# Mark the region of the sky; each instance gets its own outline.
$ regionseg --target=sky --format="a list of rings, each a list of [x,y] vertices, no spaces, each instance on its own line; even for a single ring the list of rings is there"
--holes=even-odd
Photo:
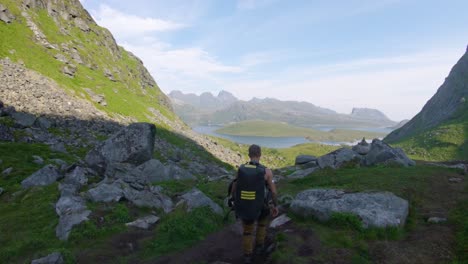
[[[468,1],[464,0],[322,0],[131,0],[80,0],[99,25],[108,28],[121,46],[140,57],[162,90],[167,93],[173,90],[194,93],[228,91],[243,100],[268,97],[283,100],[305,101],[343,113],[350,113],[353,107],[377,108],[394,120],[409,119],[419,112],[425,103],[437,90],[454,65],[466,50],[468,42]]]

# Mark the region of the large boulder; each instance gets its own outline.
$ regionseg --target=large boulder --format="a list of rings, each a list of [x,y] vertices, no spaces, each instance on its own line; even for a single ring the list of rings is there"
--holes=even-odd
[[[301,169],[297,170],[288,176],[288,178],[299,179],[299,178],[303,178],[307,176],[320,169],[319,167],[311,167],[313,168]]]
[[[293,201],[290,207],[293,212],[304,217],[312,216],[322,221],[328,221],[333,213],[350,213],[356,215],[361,219],[364,228],[372,227],[376,227],[380,228],[402,226],[405,222],[409,211],[409,206],[407,201],[389,192],[370,192],[348,193],[341,190],[329,189],[311,189],[299,193]]]
[[[99,183],[97,187],[88,190],[87,195],[88,199],[94,202],[117,202],[121,200],[124,196],[124,192],[123,189],[125,186],[125,184],[119,181],[117,181],[110,183],[104,181],[100,183]]]
[[[145,123],[134,123],[119,131],[87,154],[85,158],[86,163],[93,169],[99,173],[104,173],[108,165],[114,163],[127,163],[137,165],[139,165],[151,159],[153,155],[155,139],[156,128],[153,124]]]
[[[360,142],[356,145],[352,147],[352,150],[361,155],[365,155],[369,153],[371,145],[363,138],[361,142]]]
[[[163,209],[167,213],[173,210],[173,202],[169,197],[162,193],[162,189],[157,187],[151,187],[150,189],[136,190],[132,188],[128,188],[124,189],[124,194],[125,198],[137,206],[142,207],[146,207]]]
[[[182,195],[180,203],[184,203],[187,205],[187,209],[190,211],[196,208],[203,207],[207,206],[207,207],[211,208],[212,211],[217,214],[223,214],[223,210],[219,205],[214,202],[207,196],[202,192],[196,188],[193,188],[192,190]]]
[[[352,150],[348,148],[341,148],[328,154],[322,156],[318,158],[317,162],[320,168],[330,168],[335,169],[340,168],[343,166],[352,162],[355,162],[359,164],[361,160],[361,156]]]
[[[21,182],[21,184],[23,188],[27,188],[35,186],[46,186],[51,184],[55,182],[61,178],[62,176],[59,171],[55,166],[51,165],[47,165],[27,178]]]
[[[84,168],[79,166],[76,166],[73,170],[65,175],[64,180],[63,182],[68,184],[75,185],[80,187],[86,185],[88,181],[87,172],[88,171]]]
[[[295,165],[302,165],[306,164],[310,162],[315,162],[317,161],[317,157],[309,155],[300,155],[296,157],[295,161]]]
[[[67,240],[72,229],[76,225],[88,220],[88,216],[90,215],[91,211],[87,210],[85,201],[82,197],[75,195],[66,195],[62,196],[56,204],[56,212],[59,216],[59,223],[56,228],[56,236],[61,240]]]
[[[408,166],[414,166],[415,162],[407,157],[403,150],[399,148],[393,148],[389,146],[389,145],[378,139],[374,139],[371,145],[370,151],[368,152],[363,161],[363,164],[367,166],[371,166],[379,164],[387,164],[385,165],[394,164],[399,165],[407,167]]]
[[[138,166],[126,163],[112,164],[108,166],[105,175],[109,178],[121,179],[128,183],[137,183],[143,185],[150,183],[152,183],[170,180],[176,180],[195,179],[195,176],[186,170],[172,163],[167,164],[163,164],[158,160],[152,159]]]
[[[36,116],[32,115],[33,114],[18,112],[14,112],[16,113],[12,113],[11,116],[15,121],[18,126],[23,127],[32,127],[36,120],[37,119]]]
[[[62,253],[56,252],[53,253],[45,257],[38,259],[32,261],[31,264],[63,264],[64,262],[64,260],[61,254]]]

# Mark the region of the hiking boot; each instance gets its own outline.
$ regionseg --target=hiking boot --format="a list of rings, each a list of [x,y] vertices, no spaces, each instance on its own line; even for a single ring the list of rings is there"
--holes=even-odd
[[[254,263],[252,261],[253,259],[252,254],[245,254],[244,257],[244,264],[250,264]]]

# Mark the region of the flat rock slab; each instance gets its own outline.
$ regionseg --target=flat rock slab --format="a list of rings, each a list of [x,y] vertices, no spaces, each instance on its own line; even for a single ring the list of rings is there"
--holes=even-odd
[[[315,161],[317,161],[317,157],[309,155],[300,155],[296,157],[295,161],[295,165],[300,165]]]
[[[328,189],[309,189],[298,194],[291,204],[291,210],[295,213],[304,217],[312,216],[322,221],[328,221],[333,213],[350,213],[356,215],[361,219],[364,228],[373,227],[381,228],[403,226],[405,223],[409,210],[409,205],[407,201],[389,192],[369,192],[347,193],[342,190]]]
[[[75,195],[70,195],[68,196],[62,196],[56,204],[55,206],[57,215],[59,215],[59,223],[56,228],[56,236],[61,240],[67,240],[72,229],[76,225],[89,220],[88,217],[91,213],[91,211],[87,209],[85,201],[82,197]]]
[[[30,176],[21,182],[21,184],[23,188],[27,188],[35,186],[46,186],[51,184],[55,182],[61,178],[62,177],[59,171],[55,166],[51,165],[47,165],[41,169]]]
[[[431,217],[426,221],[429,223],[437,224],[447,222],[447,219],[446,218],[438,217]]]
[[[291,218],[290,218],[285,214],[282,215],[274,219],[270,224],[270,228],[277,228],[291,221]]]
[[[102,182],[96,187],[91,189],[87,191],[87,196],[91,201],[96,202],[116,202],[120,201],[123,196],[124,198],[124,194],[122,186],[120,182],[106,183]]]
[[[55,252],[45,257],[38,259],[32,261],[31,264],[63,264],[64,262],[62,255],[58,252]]]
[[[149,228],[157,222],[160,218],[154,215],[151,215],[141,218],[129,223],[126,223],[126,226],[134,227],[138,228],[145,229],[145,230]]]
[[[304,169],[302,170],[298,170],[293,173],[289,175],[288,174],[288,178],[294,178],[296,179],[303,178],[311,174],[317,170],[321,169],[317,167],[313,167],[313,168]]]
[[[208,206],[212,209],[212,211],[218,214],[223,214],[223,210],[222,209],[219,205],[214,202],[207,196],[202,192],[196,188],[193,188],[192,190],[184,194],[181,198],[182,198],[181,202],[186,203],[188,210],[190,211],[196,208]]]

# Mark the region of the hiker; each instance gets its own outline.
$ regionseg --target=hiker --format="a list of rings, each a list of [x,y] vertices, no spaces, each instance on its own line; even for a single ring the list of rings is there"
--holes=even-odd
[[[255,247],[255,255],[263,254],[265,250],[265,244],[266,230],[269,223],[270,215],[274,217],[278,216],[277,201],[277,193],[275,184],[273,182],[273,176],[272,171],[259,163],[261,156],[261,148],[257,145],[250,145],[249,152],[250,162],[239,166],[237,178],[234,184],[232,192],[234,195],[234,200],[236,216],[242,220],[243,228],[243,237],[242,241],[245,263],[251,263],[254,254],[254,232],[256,228]]]

